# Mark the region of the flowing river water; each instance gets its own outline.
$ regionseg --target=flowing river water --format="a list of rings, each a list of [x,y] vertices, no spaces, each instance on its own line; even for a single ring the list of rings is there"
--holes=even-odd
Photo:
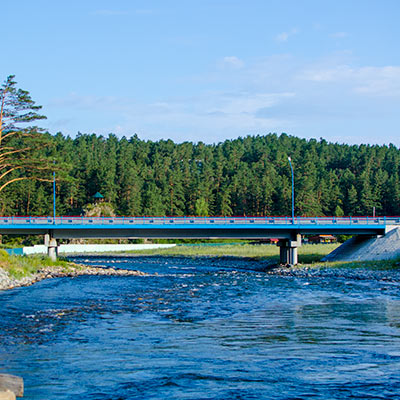
[[[84,257],[74,259],[88,264],[137,269],[151,274],[143,277],[83,276],[75,278],[61,278],[42,281],[33,286],[0,292],[0,372],[23,376],[25,383],[25,399],[40,400],[77,399],[98,400],[157,399],[400,399],[400,271],[334,270],[301,271],[297,273],[270,273],[254,270],[256,263],[227,260],[215,263],[206,258],[192,259],[156,257]]]

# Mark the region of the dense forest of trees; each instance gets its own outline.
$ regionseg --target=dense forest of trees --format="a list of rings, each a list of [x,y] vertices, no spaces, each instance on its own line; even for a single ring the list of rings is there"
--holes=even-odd
[[[40,150],[40,156],[57,162],[57,214],[62,215],[80,215],[84,206],[93,201],[92,197],[98,190],[113,206],[119,215],[291,215],[291,175],[288,156],[292,159],[295,176],[295,206],[297,215],[371,215],[375,206],[378,215],[400,215],[400,188],[399,179],[400,150],[394,146],[346,145],[329,143],[324,140],[307,140],[285,135],[268,134],[235,139],[212,145],[186,142],[177,144],[170,140],[144,141],[135,136],[120,139],[113,135],[106,137],[94,135],[78,134],[76,138],[66,137],[59,133],[54,136],[44,134],[51,145]],[[52,187],[50,174],[47,182],[35,180],[24,180],[13,183],[0,192],[0,215],[52,215]],[[19,169],[9,173],[14,178],[18,178]]]

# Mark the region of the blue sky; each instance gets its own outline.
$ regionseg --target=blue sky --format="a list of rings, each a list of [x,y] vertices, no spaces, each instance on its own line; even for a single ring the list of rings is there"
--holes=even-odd
[[[73,137],[78,133],[114,134],[129,137],[136,133],[140,138],[154,140],[171,138],[175,141],[201,141],[212,143],[249,134],[286,133],[305,138],[321,138],[338,143],[392,143],[400,147],[400,75],[399,28],[400,2],[396,0],[324,0],[246,0],[210,0],[84,1],[18,0],[2,4],[2,21],[0,29],[2,39],[1,80],[14,73],[20,88],[27,89],[49,119],[41,125],[54,133],[60,131]]]

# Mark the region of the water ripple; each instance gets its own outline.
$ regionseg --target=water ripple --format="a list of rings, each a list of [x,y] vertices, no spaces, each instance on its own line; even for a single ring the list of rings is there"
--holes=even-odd
[[[211,261],[205,260],[147,257],[87,258],[87,263],[119,266],[153,273],[150,277],[83,276],[73,279],[63,278],[43,281],[33,286],[0,293],[0,370],[23,376],[26,384],[26,397],[33,400],[82,398],[95,400],[148,399],[398,399],[400,384],[400,271],[313,270],[260,272],[252,262],[247,270],[245,261],[236,265],[233,260]]]

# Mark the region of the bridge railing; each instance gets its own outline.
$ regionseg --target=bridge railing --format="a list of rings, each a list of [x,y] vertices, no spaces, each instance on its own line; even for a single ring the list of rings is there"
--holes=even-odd
[[[14,216],[8,217],[4,216],[0,218],[0,225],[107,225],[193,225],[205,224],[210,225],[315,225],[400,225],[400,217],[295,217],[293,222],[291,217],[286,216],[280,217],[249,217],[245,216],[235,217],[137,217],[127,217],[123,216],[111,217],[91,217],[69,216],[61,216],[56,218],[43,216]]]

